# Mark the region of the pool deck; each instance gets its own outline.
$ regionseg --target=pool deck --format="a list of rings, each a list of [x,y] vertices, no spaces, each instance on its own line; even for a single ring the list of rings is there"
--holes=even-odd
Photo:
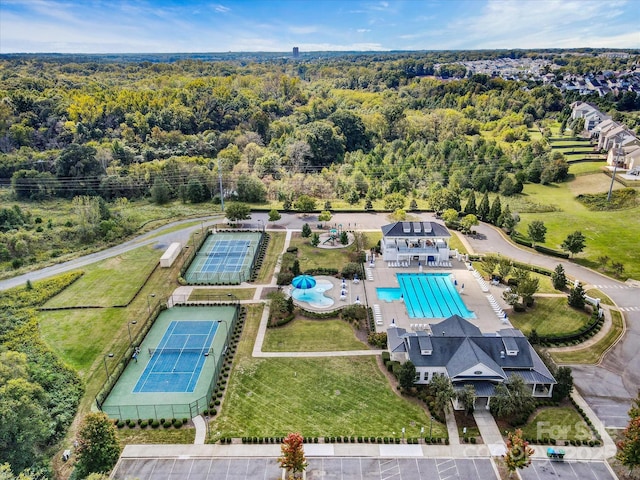
[[[483,292],[479,283],[464,261],[451,258],[451,268],[423,267],[422,273],[444,273],[453,274],[458,284],[458,290],[467,308],[476,314],[476,318],[469,320],[484,332],[494,332],[511,326],[496,315],[487,297],[491,294],[497,302],[507,314],[511,311],[501,297],[504,286],[487,285],[489,292]],[[399,288],[396,273],[418,273],[419,269],[417,265],[404,268],[388,267],[384,261],[377,261],[374,268],[370,268],[371,277],[365,282],[366,296],[369,306],[379,305],[382,316],[383,325],[376,325],[376,331],[386,331],[393,319],[397,325],[408,330],[423,329],[411,326],[438,323],[443,319],[430,319],[410,318],[402,300],[388,302],[377,298],[376,287],[386,287]],[[464,290],[460,291],[463,284]]]

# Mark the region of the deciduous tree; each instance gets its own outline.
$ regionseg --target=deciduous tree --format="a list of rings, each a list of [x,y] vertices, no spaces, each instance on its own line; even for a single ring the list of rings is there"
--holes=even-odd
[[[455,395],[454,389],[450,379],[446,375],[440,374],[434,374],[430,383],[429,384],[429,388],[434,398],[434,405],[437,410],[446,412],[450,410],[451,402]]]
[[[244,203],[238,202],[229,202],[225,207],[225,216],[229,221],[234,222],[241,220],[246,220],[251,218],[250,215],[251,211],[250,206]]]
[[[528,229],[528,234],[534,245],[537,243],[544,243],[547,229],[543,222],[539,220],[534,220],[529,224]]]
[[[290,479],[296,478],[297,474],[305,471],[308,465],[304,452],[303,437],[298,433],[289,433],[284,439],[281,445],[281,455],[278,459],[281,468],[285,469],[289,474]]]
[[[586,245],[586,238],[580,231],[576,231],[569,234],[566,239],[562,242],[561,247],[564,250],[570,252],[572,256],[583,251]]]
[[[534,449],[530,447],[528,443],[522,437],[522,430],[518,429],[514,432],[510,432],[508,436],[504,458],[505,464],[511,476],[516,470],[528,467],[531,463],[531,457],[534,453]]]
[[[90,413],[85,416],[79,428],[77,435],[78,446],[76,450],[77,457],[76,470],[78,478],[83,478],[92,473],[106,473],[110,471],[118,460],[120,453],[120,446],[117,437],[115,426],[106,414],[100,412],[95,413]]]

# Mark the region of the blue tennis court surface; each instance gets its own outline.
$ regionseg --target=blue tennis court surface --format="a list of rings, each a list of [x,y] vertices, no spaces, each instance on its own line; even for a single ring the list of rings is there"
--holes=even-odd
[[[193,392],[195,388],[217,329],[218,322],[210,321],[172,321],[168,326],[159,344],[133,390],[134,393],[164,392]],[[147,355],[145,351],[140,355]]]
[[[226,272],[237,272],[241,271],[245,263],[245,258],[250,252],[251,240],[219,240],[211,246],[211,250],[198,252],[199,255],[206,255],[207,259],[201,267],[200,271],[209,273]]]
[[[410,318],[447,318],[455,314],[465,318],[475,318],[475,314],[467,308],[460,296],[449,273],[422,274],[418,273],[412,274],[397,274],[400,289],[383,289],[378,294],[380,299],[389,301],[400,298],[404,300],[407,311]],[[390,290],[397,290],[396,293]]]

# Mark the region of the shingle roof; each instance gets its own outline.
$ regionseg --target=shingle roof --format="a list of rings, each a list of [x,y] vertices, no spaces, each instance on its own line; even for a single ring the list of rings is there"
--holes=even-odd
[[[435,238],[450,237],[451,235],[445,226],[436,222],[397,222],[392,224],[388,224],[381,227],[382,232],[385,237],[414,237]]]
[[[524,335],[517,329],[504,329],[493,335],[483,335],[479,329],[469,321],[455,315],[439,323],[432,325],[433,336],[427,337],[422,333],[416,334],[397,327],[387,329],[389,350],[393,352],[406,352],[409,358],[416,367],[445,367],[451,378],[479,364],[483,365],[496,372],[499,377],[506,378],[512,371],[533,371],[527,378],[535,379],[539,383],[555,383],[553,377]],[[505,339],[510,349],[517,351],[517,355],[507,355],[505,348]],[[431,350],[431,355],[422,354],[422,350]],[[430,344],[431,348],[424,348]]]

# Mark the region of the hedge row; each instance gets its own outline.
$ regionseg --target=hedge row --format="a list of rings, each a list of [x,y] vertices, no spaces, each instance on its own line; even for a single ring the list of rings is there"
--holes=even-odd
[[[597,314],[592,316],[589,322],[583,327],[577,331],[561,335],[557,335],[539,336],[540,343],[545,344],[551,344],[556,345],[560,343],[574,343],[572,342],[580,343],[595,334],[602,326],[604,322],[604,318],[598,318]]]
[[[535,245],[534,248],[538,252],[557,257],[561,258],[568,259],[570,255],[569,253],[559,251],[546,247],[539,245]]]

